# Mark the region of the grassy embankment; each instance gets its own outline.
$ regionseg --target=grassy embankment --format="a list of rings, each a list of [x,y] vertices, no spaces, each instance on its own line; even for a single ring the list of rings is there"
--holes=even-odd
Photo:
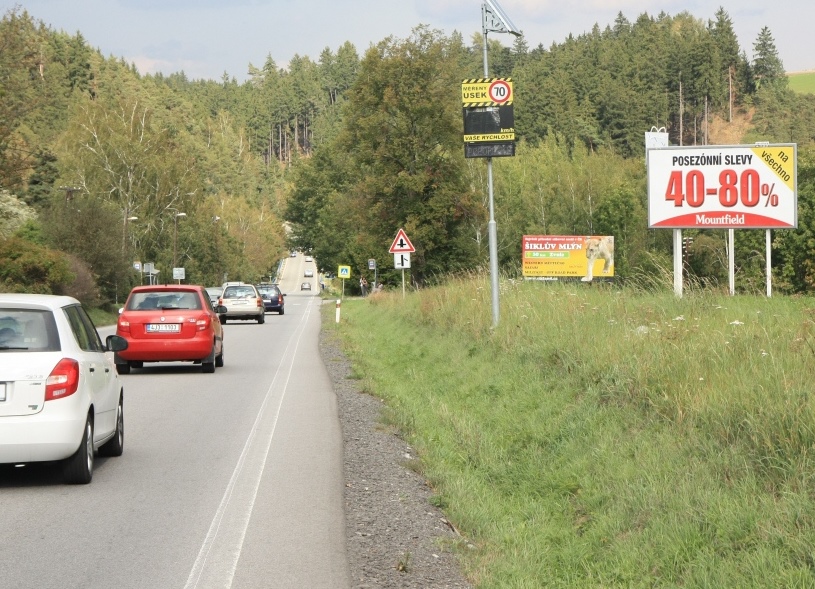
[[[116,325],[118,319],[118,315],[114,313],[108,312],[98,308],[86,308],[96,327],[100,327],[112,325]]]
[[[788,74],[789,88],[794,91],[800,93],[808,93],[815,94],[815,71]]]
[[[364,390],[386,401],[386,422],[418,450],[422,462],[411,464],[433,484],[435,500],[476,550],[460,549],[463,569],[479,588],[597,587],[770,588],[815,586],[815,407],[812,392],[815,369],[815,305],[811,299],[771,298],[690,293],[678,300],[673,294],[583,285],[502,282],[500,325],[492,331],[489,279],[475,278],[402,296],[400,291],[343,302],[341,323],[334,323],[335,305],[325,305],[324,328],[342,339]]]

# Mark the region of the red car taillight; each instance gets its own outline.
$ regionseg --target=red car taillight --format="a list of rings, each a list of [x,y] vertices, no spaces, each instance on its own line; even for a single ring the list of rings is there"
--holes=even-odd
[[[75,360],[68,358],[62,358],[51,372],[46,380],[45,401],[53,400],[63,398],[72,395],[78,390],[79,378],[79,363]]]
[[[204,331],[208,329],[210,325],[210,317],[206,317],[202,319],[198,319],[196,322],[197,331]]]
[[[257,300],[257,306],[260,308],[264,308],[264,305],[262,297],[259,297],[255,300]]]
[[[124,318],[120,317],[118,321],[118,331],[121,333],[129,333],[130,331],[130,322]]]

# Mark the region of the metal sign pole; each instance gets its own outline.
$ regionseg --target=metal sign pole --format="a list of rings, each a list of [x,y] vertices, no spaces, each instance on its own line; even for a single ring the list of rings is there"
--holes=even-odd
[[[493,186],[492,157],[487,158],[489,207],[488,237],[489,243],[491,286],[492,310],[492,328],[497,327],[499,320],[499,289],[497,239],[497,226],[495,220]],[[495,0],[486,0],[482,5],[483,55],[483,67],[484,79],[489,78],[488,59],[488,31],[510,33],[517,36],[521,36],[521,32],[510,20]]]
[[[729,293],[732,297],[735,293],[735,273],[734,250],[734,229],[727,229],[728,233],[728,269],[729,289]]]
[[[491,304],[492,316],[492,328],[497,328],[499,321],[499,290],[497,252],[497,226],[494,214],[493,173],[492,164],[492,158],[487,158],[488,193],[489,203],[488,239],[490,263]],[[488,47],[487,30],[484,26],[483,35],[484,40],[483,47],[483,71],[485,79],[489,77],[488,64]],[[482,5],[482,10],[487,9]]]
[[[497,250],[497,226],[494,214],[493,177],[492,158],[487,158],[489,205],[488,237],[489,243],[490,264],[492,315],[492,328],[497,327],[499,322],[499,288]]]
[[[772,268],[771,261],[771,230],[766,228],[765,241],[766,272],[766,291],[767,297],[772,297],[772,277],[771,272]]]

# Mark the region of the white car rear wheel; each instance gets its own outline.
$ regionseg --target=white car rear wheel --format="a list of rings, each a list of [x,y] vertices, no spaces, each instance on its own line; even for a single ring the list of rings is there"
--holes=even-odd
[[[119,402],[117,408],[116,425],[116,429],[113,437],[99,448],[99,454],[106,456],[121,456],[123,452],[123,440],[124,435],[123,412],[123,399],[120,393]]]
[[[93,471],[94,458],[93,439],[93,422],[90,414],[88,415],[86,421],[81,441],[78,449],[73,455],[65,460],[63,467],[63,473],[65,482],[71,484],[87,484],[91,482]]]

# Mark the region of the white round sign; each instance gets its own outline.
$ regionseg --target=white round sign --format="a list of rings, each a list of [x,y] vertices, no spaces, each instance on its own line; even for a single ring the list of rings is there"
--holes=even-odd
[[[504,80],[496,80],[489,86],[489,97],[491,101],[498,103],[504,103],[510,100],[512,96],[512,92],[510,84]]]

